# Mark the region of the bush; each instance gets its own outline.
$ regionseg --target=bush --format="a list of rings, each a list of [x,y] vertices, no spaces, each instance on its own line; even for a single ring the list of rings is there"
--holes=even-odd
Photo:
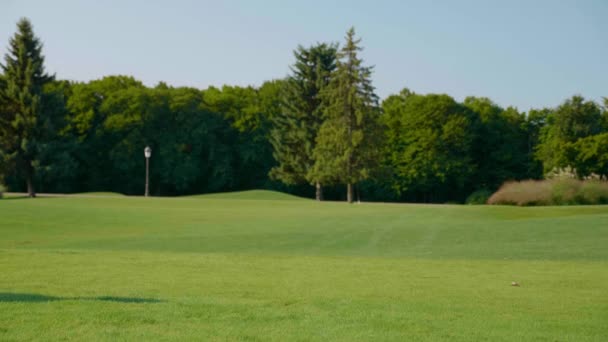
[[[579,199],[579,203],[584,204],[608,204],[608,184],[604,182],[594,181],[587,181],[582,184],[580,188],[578,193]]]
[[[555,181],[551,182],[552,186],[551,191],[551,204],[576,204],[579,198],[578,193],[581,186],[580,181],[573,179],[561,179],[563,180]]]
[[[3,198],[3,194],[6,190],[6,187],[4,185],[0,184],[0,199]]]
[[[550,204],[551,194],[551,188],[550,181],[537,181],[530,180],[526,181],[505,183],[501,188],[488,199],[488,204],[526,205],[546,205]]]
[[[536,181],[530,180],[526,181],[505,183],[500,189],[489,198],[488,204],[500,204],[526,206],[541,205],[565,205],[588,204],[604,204],[608,203],[608,183],[596,181],[583,181],[571,179],[562,179],[558,180],[552,180]]]
[[[490,190],[486,189],[481,189],[474,192],[468,196],[465,202],[466,204],[473,205],[478,205],[487,204],[489,198],[491,197],[492,193]]]

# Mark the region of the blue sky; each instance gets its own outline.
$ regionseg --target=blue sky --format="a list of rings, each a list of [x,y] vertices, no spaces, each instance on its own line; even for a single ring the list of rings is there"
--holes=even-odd
[[[174,86],[260,85],[264,80],[285,77],[293,60],[292,51],[298,44],[306,45],[324,41],[342,41],[345,31],[354,25],[366,50],[362,54],[367,64],[375,65],[374,81],[378,94],[383,98],[405,87],[419,93],[446,93],[460,100],[469,95],[486,96],[503,106],[513,105],[524,111],[534,107],[555,106],[571,95],[578,94],[598,101],[608,94],[608,0],[467,1],[433,0],[421,1],[390,0],[364,1],[279,1],[214,1],[158,0],[134,1],[0,0],[0,53],[5,54],[8,38],[14,33],[16,20],[24,16],[32,20],[36,32],[43,40],[48,69],[62,79],[89,80],[112,74],[132,75],[150,86],[162,80]]]

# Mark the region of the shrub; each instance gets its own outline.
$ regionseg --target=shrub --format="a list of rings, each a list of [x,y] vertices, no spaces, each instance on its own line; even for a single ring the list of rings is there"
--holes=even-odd
[[[579,202],[580,198],[578,194],[582,182],[574,179],[562,179],[560,180],[550,181],[551,187],[551,199],[550,203],[560,205],[576,204]]]
[[[473,205],[478,205],[485,204],[487,203],[489,198],[491,197],[492,193],[490,190],[486,189],[481,189],[474,192],[468,196],[465,202],[466,204]]]
[[[596,181],[583,181],[571,179],[561,179],[557,180],[532,181],[532,180],[506,183],[495,193],[488,200],[488,204],[500,204],[526,206],[539,205],[563,205],[586,204],[604,204],[608,203],[608,183]]]
[[[526,180],[528,181],[514,182],[507,182],[495,193],[488,199],[488,204],[526,205],[550,205],[551,193],[550,181],[542,181]]]
[[[3,194],[6,190],[6,187],[4,185],[0,184],[0,199],[3,198]]]
[[[578,194],[580,198],[579,202],[582,204],[608,204],[608,183],[604,182],[594,181],[587,181],[583,182],[579,190]]]

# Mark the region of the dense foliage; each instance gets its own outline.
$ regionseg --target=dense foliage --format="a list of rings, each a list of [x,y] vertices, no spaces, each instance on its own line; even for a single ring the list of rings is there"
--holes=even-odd
[[[279,190],[304,196],[321,198],[323,186],[325,198],[353,200],[356,192],[364,200],[439,202],[476,202],[508,181],[542,178],[547,175],[567,174],[578,179],[608,177],[608,99],[602,105],[575,95],[556,108],[531,109],[527,114],[511,107],[503,108],[486,98],[468,97],[461,103],[446,94],[418,94],[406,89],[379,102],[371,82],[372,68],[365,66],[357,53],[363,48],[351,29],[344,45],[323,43],[296,49],[290,75],[284,79],[268,81],[257,87],[226,86],[203,89],[170,86],[164,83],[149,88],[131,76],[109,76],[87,82],[59,81],[45,72],[41,44],[27,19],[22,19],[9,45],[0,74],[0,181],[14,191],[72,192],[111,191],[132,194],[143,194],[145,162],[142,149],[148,145],[152,148],[150,183],[152,195],[177,195],[261,188]]]
[[[468,192],[475,170],[473,155],[473,146],[476,122],[473,113],[447,95],[417,95],[405,90],[398,96],[391,96],[384,103],[387,144],[386,165],[392,170],[391,185],[399,194],[406,195],[408,200],[430,202],[439,200],[444,201]]]

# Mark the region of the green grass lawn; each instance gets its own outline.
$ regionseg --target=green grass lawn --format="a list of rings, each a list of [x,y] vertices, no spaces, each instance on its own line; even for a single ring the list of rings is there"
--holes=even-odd
[[[477,206],[320,203],[268,192],[247,192],[178,198],[86,197],[24,199],[12,198],[0,200],[0,340],[180,340],[307,341],[311,340],[372,341],[384,340],[509,341],[608,341],[608,207],[538,207],[534,208]],[[522,286],[510,286],[513,280]]]

